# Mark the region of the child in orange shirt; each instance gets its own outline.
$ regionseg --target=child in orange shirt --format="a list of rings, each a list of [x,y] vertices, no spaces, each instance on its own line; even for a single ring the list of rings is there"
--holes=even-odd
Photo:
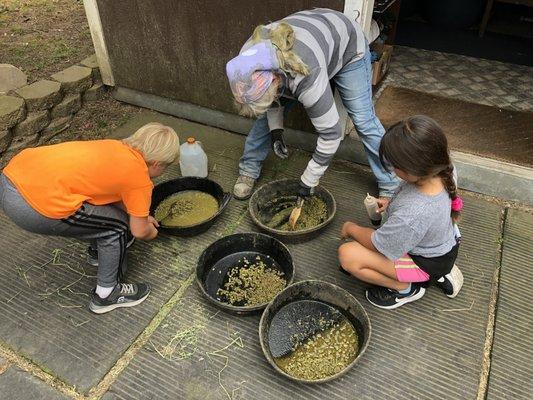
[[[158,222],[149,214],[153,185],[151,178],[161,175],[169,165],[177,161],[179,156],[179,138],[173,129],[158,123],[151,123],[142,127],[131,136],[121,141],[115,140],[76,141],[41,147],[25,149],[13,158],[0,175],[0,208],[20,227],[34,233],[75,238],[90,241],[92,246],[97,252],[97,285],[92,294],[89,309],[96,313],[104,313],[119,307],[130,307],[139,304],[147,298],[151,288],[145,283],[123,283],[122,279],[127,267],[127,248],[134,240],[128,240],[128,230],[136,238],[143,240],[153,240],[157,235]]]

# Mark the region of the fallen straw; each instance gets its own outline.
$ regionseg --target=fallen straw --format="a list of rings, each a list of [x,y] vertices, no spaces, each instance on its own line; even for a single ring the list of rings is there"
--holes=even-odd
[[[209,317],[202,314],[200,321],[193,325],[186,328],[181,329],[177,331],[167,344],[163,346],[159,349],[154,343],[150,342],[155,351],[163,358],[169,360],[183,360],[192,357],[197,351],[197,344],[199,340],[199,336],[205,328],[207,324],[207,320],[215,317],[220,311],[218,311]]]
[[[74,327],[80,327],[90,322],[90,320],[86,320],[82,322],[78,323],[76,323],[71,317],[70,320]]]
[[[22,290],[19,291],[14,295],[6,301],[6,304],[8,304],[13,300],[21,293],[22,293]]]
[[[449,312],[468,311],[472,310],[473,306],[475,302],[475,300],[472,300],[471,306],[467,308],[463,308],[447,309],[441,309],[438,311]]]
[[[20,276],[25,280],[28,287],[31,288],[31,286],[29,280],[27,276],[26,271],[22,270],[22,268],[18,267],[17,266],[17,271],[19,275]]]
[[[44,266],[50,264],[57,267],[64,267],[78,275],[80,277],[68,284],[43,293],[38,293],[42,300],[50,299],[52,295],[57,295],[58,298],[71,302],[76,300],[66,295],[67,291],[75,295],[88,296],[88,294],[74,291],[71,287],[72,287],[84,279],[82,278],[91,278],[92,276],[87,275],[83,269],[78,262],[78,267],[80,267],[81,271],[72,267],[68,264],[60,261],[62,250],[60,249],[54,249],[52,252],[52,259],[37,267],[42,269]],[[57,306],[68,309],[81,308],[83,305],[71,305],[63,304],[55,299],[51,299]],[[31,266],[28,270],[32,268]]]
[[[241,337],[236,337],[227,345],[220,349],[210,352],[206,352],[207,357],[213,362],[212,356],[221,358],[225,360],[222,369],[218,371],[218,382],[220,386],[226,395],[229,400],[233,400],[234,398],[235,391],[240,388],[233,389],[231,395],[225,387],[222,382],[222,373],[227,367],[229,363],[229,357],[223,354],[218,354],[228,349],[233,345],[236,344],[238,347],[243,348],[244,344]]]
[[[60,303],[56,301],[53,302],[61,308],[71,309],[76,308],[82,308],[82,305],[65,305]]]

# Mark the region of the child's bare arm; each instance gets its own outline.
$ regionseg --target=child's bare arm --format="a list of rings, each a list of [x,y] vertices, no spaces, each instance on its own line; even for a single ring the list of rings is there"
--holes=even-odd
[[[355,223],[351,222],[346,222],[343,226],[341,233],[341,238],[344,239],[351,238],[359,243],[365,247],[373,251],[377,251],[377,250],[372,243],[371,236],[375,229],[360,226]]]
[[[159,225],[155,219],[152,216],[144,217],[129,216],[131,233],[138,239],[148,241],[154,239],[158,233],[157,228]]]

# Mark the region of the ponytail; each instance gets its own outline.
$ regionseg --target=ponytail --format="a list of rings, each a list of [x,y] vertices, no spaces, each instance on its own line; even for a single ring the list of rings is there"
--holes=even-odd
[[[292,49],[294,45],[295,37],[294,31],[290,25],[284,22],[280,22],[275,28],[271,29],[265,34],[265,27],[262,25],[256,27],[252,35],[252,40],[255,44],[261,40],[265,40],[265,35],[267,40],[268,38],[277,50],[277,54],[280,67],[285,72],[307,76],[310,72],[308,67]]]
[[[457,194],[457,187],[453,175],[453,165],[450,165],[441,171],[438,175],[441,179],[445,188],[449,195],[452,201],[451,219],[455,222],[459,221],[460,216],[460,207],[454,207],[453,204],[458,201],[462,203],[460,199]]]

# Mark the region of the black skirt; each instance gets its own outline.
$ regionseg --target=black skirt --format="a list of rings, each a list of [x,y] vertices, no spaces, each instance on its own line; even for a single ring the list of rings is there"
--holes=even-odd
[[[413,261],[434,280],[439,278],[449,273],[453,267],[457,257],[458,253],[459,245],[459,240],[454,247],[447,253],[441,256],[435,257],[425,257],[418,255],[409,254]]]

